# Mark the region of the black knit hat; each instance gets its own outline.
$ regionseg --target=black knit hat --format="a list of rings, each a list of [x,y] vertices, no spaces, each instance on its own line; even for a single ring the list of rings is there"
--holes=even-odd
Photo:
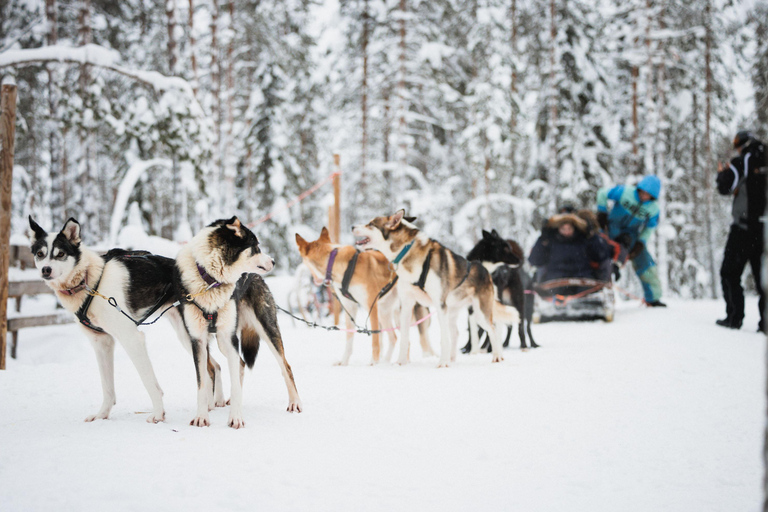
[[[733,147],[738,148],[749,142],[751,140],[755,139],[754,135],[749,131],[739,131],[735,136],[733,140]]]

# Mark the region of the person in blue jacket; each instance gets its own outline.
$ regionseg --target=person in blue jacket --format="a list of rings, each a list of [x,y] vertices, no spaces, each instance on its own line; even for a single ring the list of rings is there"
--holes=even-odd
[[[645,302],[650,307],[667,307],[660,299],[662,292],[656,264],[647,248],[648,240],[657,227],[659,218],[659,209],[657,201],[661,188],[661,183],[658,177],[650,175],[643,178],[637,186],[619,185],[612,188],[600,188],[597,195],[598,222],[603,230],[607,231],[609,238],[620,243],[629,249],[629,257],[643,286]],[[613,206],[609,209],[608,200],[613,201]]]
[[[539,238],[532,249],[528,261],[534,266],[539,267],[536,278],[541,282],[564,278],[595,278],[598,270],[604,262],[610,261],[611,251],[606,242],[597,234],[590,229],[588,221],[575,213],[563,213],[551,217],[545,225]]]

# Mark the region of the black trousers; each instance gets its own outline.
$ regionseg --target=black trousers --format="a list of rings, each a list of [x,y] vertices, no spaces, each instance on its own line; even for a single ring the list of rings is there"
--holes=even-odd
[[[746,230],[732,224],[725,249],[724,257],[720,272],[723,293],[726,303],[726,309],[727,319],[735,326],[741,326],[744,316],[744,294],[741,279],[745,266],[749,261],[759,294],[760,322],[761,329],[765,326],[763,317],[765,304],[765,295],[761,283],[761,266],[763,250],[763,229],[762,225]]]

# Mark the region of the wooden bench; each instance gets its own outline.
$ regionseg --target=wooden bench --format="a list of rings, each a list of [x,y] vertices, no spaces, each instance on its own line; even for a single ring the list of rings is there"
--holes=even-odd
[[[7,329],[12,335],[11,356],[15,360],[17,356],[18,332],[22,328],[66,324],[74,322],[74,316],[68,311],[61,309],[53,313],[34,315],[15,316],[8,318]],[[53,291],[40,278],[31,280],[24,280],[10,281],[8,297],[16,299],[15,313],[20,313],[21,309],[22,299],[25,296],[44,294],[54,295]],[[12,245],[11,250],[11,265],[15,264],[23,269],[35,266],[28,247],[24,246]]]

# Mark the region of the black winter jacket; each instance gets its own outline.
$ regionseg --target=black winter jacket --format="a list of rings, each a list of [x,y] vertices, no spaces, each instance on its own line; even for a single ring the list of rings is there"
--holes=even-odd
[[[723,195],[734,194],[732,210],[733,219],[732,224],[745,229],[762,229],[760,219],[764,214],[766,206],[766,175],[768,162],[764,143],[754,140],[741,150],[740,155],[732,159],[729,166],[717,175],[716,181],[718,192]]]

